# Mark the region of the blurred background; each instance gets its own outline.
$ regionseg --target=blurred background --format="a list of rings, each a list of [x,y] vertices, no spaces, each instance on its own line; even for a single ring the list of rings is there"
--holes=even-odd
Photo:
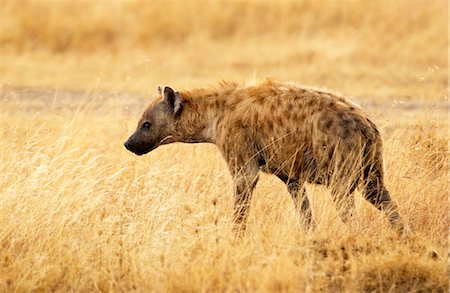
[[[244,81],[269,77],[339,90],[345,94],[371,98],[420,99],[442,99],[447,93],[448,8],[446,0],[384,0],[370,1],[354,0],[208,1],[181,0],[163,1],[72,1],[56,0],[12,1],[2,0],[0,4],[0,26],[1,82],[2,88],[28,87],[120,91],[143,93],[154,92],[157,84],[169,84],[175,87],[198,86],[214,83],[222,78]]]
[[[329,0],[225,1],[214,0],[128,1],[0,0],[0,292],[98,292],[448,292],[448,192],[449,188],[448,75],[448,0]],[[360,104],[377,125],[383,136],[386,183],[405,221],[415,231],[411,238],[399,239],[388,227],[385,217],[357,195],[357,217],[348,226],[341,223],[327,188],[307,185],[317,229],[307,232],[302,228],[284,184],[275,177],[262,174],[252,201],[247,236],[237,242],[232,231],[233,184],[223,158],[215,146],[207,144],[173,144],[161,147],[145,156],[137,157],[125,150],[123,143],[134,130],[146,104],[157,95],[156,85],[169,85],[176,89],[214,85],[221,79],[249,82],[267,77],[340,91]]]

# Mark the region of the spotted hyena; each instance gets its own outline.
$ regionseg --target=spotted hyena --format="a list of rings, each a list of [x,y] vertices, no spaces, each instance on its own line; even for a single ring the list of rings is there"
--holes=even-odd
[[[257,183],[260,171],[275,175],[285,183],[298,209],[302,212],[304,220],[308,226],[312,221],[311,209],[304,185],[306,183],[322,184],[330,188],[332,196],[339,208],[343,221],[348,220],[354,205],[352,193],[359,187],[367,200],[388,215],[391,224],[402,227],[397,208],[385,186],[382,157],[382,141],[377,127],[358,106],[342,96],[329,92],[289,83],[281,83],[269,80],[254,86],[248,86],[224,82],[213,88],[196,89],[176,92],[171,87],[159,88],[159,98],[146,109],[135,132],[124,144],[127,149],[138,155],[146,154],[161,145],[175,142],[198,143],[213,143],[218,147],[227,163],[235,182],[234,213],[238,227],[244,227],[252,192]]]

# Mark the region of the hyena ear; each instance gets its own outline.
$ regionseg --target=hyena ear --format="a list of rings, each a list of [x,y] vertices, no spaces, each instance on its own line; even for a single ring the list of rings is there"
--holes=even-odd
[[[164,91],[164,100],[169,106],[174,116],[177,117],[181,114],[183,107],[183,101],[181,95],[177,92],[176,92],[171,88],[167,86],[165,86]]]
[[[161,86],[158,85],[157,89],[159,94],[162,95],[162,90]]]

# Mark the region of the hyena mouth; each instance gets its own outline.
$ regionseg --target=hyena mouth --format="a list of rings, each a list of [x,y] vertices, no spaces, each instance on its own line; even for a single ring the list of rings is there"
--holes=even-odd
[[[141,156],[148,153],[149,152],[155,149],[158,145],[153,145],[149,147],[139,147],[133,146],[127,142],[125,144],[125,148],[129,151],[139,156]]]
[[[149,148],[142,150],[131,150],[131,152],[132,152],[138,156],[141,156],[146,154],[153,150],[158,146],[156,145],[157,146],[153,146]]]
[[[160,142],[150,147],[143,150],[137,150],[133,151],[136,155],[141,156],[148,153],[153,150],[162,145],[167,144],[165,143],[170,143],[171,141],[172,136],[168,136],[164,138],[160,141]]]
[[[165,143],[170,142],[170,139],[173,137],[171,136],[167,136],[158,143],[154,145],[153,145],[148,148],[137,150],[129,150],[131,151],[136,154],[136,155],[141,156],[148,153],[153,150],[162,145]]]

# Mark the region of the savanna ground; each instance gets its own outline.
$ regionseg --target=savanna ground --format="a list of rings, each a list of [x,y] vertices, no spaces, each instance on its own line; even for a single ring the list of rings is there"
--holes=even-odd
[[[448,9],[446,1],[388,1],[223,1],[42,1],[0,1],[0,292],[52,291],[225,292],[237,291],[336,292],[448,292],[448,287],[448,75]],[[326,189],[308,184],[314,217],[318,225],[314,231],[304,231],[285,186],[274,177],[263,175],[254,193],[248,229],[240,239],[232,233],[232,180],[219,153],[212,145],[168,145],[139,158],[124,150],[122,143],[131,134],[147,102],[156,95],[156,85],[168,84],[176,88],[204,86],[225,79],[251,81],[270,77],[338,90],[363,106],[380,128],[385,141],[385,163],[388,187],[412,233],[402,238],[389,229],[385,217],[357,195],[357,213],[348,226],[340,221]]]

